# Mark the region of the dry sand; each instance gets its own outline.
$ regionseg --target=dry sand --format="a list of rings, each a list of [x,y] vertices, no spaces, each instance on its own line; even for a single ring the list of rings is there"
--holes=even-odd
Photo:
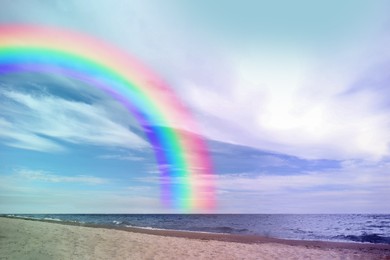
[[[0,217],[0,259],[110,259],[257,259],[390,259],[390,245],[379,245],[348,243],[336,243],[295,241],[256,237],[223,235],[213,235],[185,232],[147,231],[137,232],[133,229],[129,230],[123,230],[80,226],[29,220],[6,218]]]

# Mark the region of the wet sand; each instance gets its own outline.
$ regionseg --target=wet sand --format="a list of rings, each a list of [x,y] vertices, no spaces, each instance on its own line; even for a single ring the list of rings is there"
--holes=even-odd
[[[117,228],[56,222],[46,221],[40,221],[0,217],[0,259],[149,259],[390,259],[390,245],[372,244],[288,240],[254,236],[231,235],[158,230],[149,230],[133,228]]]

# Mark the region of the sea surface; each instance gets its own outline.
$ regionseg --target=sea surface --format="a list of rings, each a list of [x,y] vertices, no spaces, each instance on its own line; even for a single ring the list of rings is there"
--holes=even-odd
[[[279,238],[302,240],[315,240],[349,242],[390,244],[390,215],[380,214],[206,214],[89,214],[19,214],[15,215],[5,215],[7,216],[57,221],[76,222],[85,224],[106,225],[126,227],[136,227],[150,229],[182,230],[200,232],[233,234],[252,235],[256,235]]]

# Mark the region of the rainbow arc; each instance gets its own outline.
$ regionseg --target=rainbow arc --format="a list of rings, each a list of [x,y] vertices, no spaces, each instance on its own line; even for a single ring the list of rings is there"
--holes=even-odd
[[[160,171],[161,197],[162,203],[168,207],[190,212],[211,211],[215,205],[213,176],[211,163],[205,143],[198,132],[196,125],[189,112],[178,99],[173,91],[154,73],[128,54],[109,44],[86,35],[57,28],[22,25],[2,25],[0,29],[0,74],[31,72],[40,73],[58,74],[84,82],[107,93],[128,109],[141,125],[145,134],[154,150],[156,160]]]

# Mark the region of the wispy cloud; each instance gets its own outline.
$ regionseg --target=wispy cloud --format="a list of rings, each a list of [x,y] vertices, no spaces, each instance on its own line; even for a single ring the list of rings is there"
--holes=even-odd
[[[2,100],[0,113],[3,117],[0,121],[2,128],[1,134],[7,145],[28,149],[51,152],[67,149],[62,145],[54,140],[59,140],[77,144],[87,144],[114,147],[135,148],[145,148],[149,146],[147,142],[129,130],[127,126],[113,120],[109,111],[97,104],[88,104],[80,102],[70,101],[62,98],[49,95],[35,95],[21,92],[4,90],[0,93]]]
[[[2,131],[0,133],[0,137],[5,143],[7,145],[14,147],[25,149],[45,151],[52,151],[56,152],[66,150],[62,146],[54,142],[43,137],[41,137],[34,133],[31,133],[30,131],[18,128],[18,126],[8,121],[3,118],[0,118],[0,127]]]
[[[331,1],[321,5],[321,18],[308,16],[319,12],[318,3],[308,5],[305,0],[290,6],[296,16],[293,20],[302,24],[293,26],[290,20],[277,19],[280,10],[272,4],[256,3],[234,4],[222,12],[236,13],[236,5],[243,21],[251,17],[256,21],[268,20],[270,28],[263,28],[247,23],[251,30],[246,27],[236,29],[242,30],[238,41],[231,44],[230,30],[224,33],[206,34],[200,30],[187,30],[190,24],[199,29],[215,28],[215,22],[225,18],[212,14],[217,9],[209,8],[209,4],[194,3],[195,8],[183,3],[153,5],[136,0],[132,1],[118,0],[113,4],[102,1],[67,1],[59,5],[33,1],[35,5],[25,2],[26,9],[11,2],[5,4],[1,16],[23,21],[38,21],[49,24],[58,24],[95,34],[120,46],[139,57],[170,83],[183,101],[194,113],[208,138],[311,159],[363,159],[377,160],[390,154],[388,144],[390,140],[390,112],[383,105],[388,94],[382,86],[387,84],[388,72],[387,68],[372,70],[383,64],[388,64],[390,58],[388,33],[385,26],[389,18],[386,12],[388,3],[380,1],[368,5],[361,2],[352,6]],[[205,26],[197,11],[204,10],[207,17],[211,18],[209,26]],[[251,6],[262,6],[261,10],[271,10],[265,16],[259,16]],[[265,34],[280,39],[272,44],[264,44]],[[298,34],[281,32],[290,26]],[[334,22],[337,13],[337,29],[327,27]],[[299,38],[298,42],[279,40],[285,38]],[[250,30],[260,37],[254,39],[248,34]],[[356,11],[356,15],[348,17],[350,8]],[[311,32],[313,28],[324,33],[318,34]],[[332,12],[332,19],[322,14]],[[311,28],[314,22],[322,26]],[[113,12],[107,14],[107,7]],[[25,15],[25,9],[32,11]],[[320,38],[324,35],[329,35],[326,39]],[[72,20],[68,14],[72,10]],[[380,77],[384,82],[376,82]]]
[[[345,188],[363,188],[368,190],[372,189],[375,190],[379,187],[389,187],[390,183],[390,176],[386,173],[390,168],[390,164],[384,164],[382,168],[377,165],[373,165],[365,167],[361,166],[357,167],[350,167],[350,166],[335,170],[303,172],[297,172],[296,174],[282,175],[278,175],[263,173],[256,175],[243,173],[239,174],[230,174],[218,176],[219,188],[228,190],[265,191],[269,191],[276,192],[289,190],[312,189],[326,189],[332,187],[330,186]]]
[[[77,175],[67,176],[48,171],[27,169],[17,169],[9,173],[0,172],[0,188],[2,191],[0,194],[0,212],[7,213],[75,213],[153,213],[164,212],[165,209],[160,204],[158,188],[150,185],[144,186],[135,186],[111,189],[112,182],[108,179],[87,175]],[[76,186],[71,184],[81,184]]]
[[[390,164],[385,162],[379,165],[365,165],[347,162],[342,169],[335,170],[304,172],[298,172],[292,175],[275,175],[263,173],[257,175],[243,173],[217,176],[218,195],[222,210],[238,212],[246,210],[253,212],[264,212],[297,213],[301,212],[316,213],[331,212],[335,213],[364,212],[386,212],[390,209],[388,205],[384,205],[381,199],[390,195],[390,177],[388,173],[390,169]]]
[[[16,170],[16,175],[28,180],[48,182],[57,183],[79,183],[91,185],[104,184],[108,182],[108,180],[107,179],[91,176],[85,175],[67,176],[63,176],[44,171],[34,170],[30,170],[22,169],[17,171]]]
[[[383,57],[371,56],[371,51],[343,54],[338,53],[321,60],[296,54],[282,56],[262,53],[262,49],[253,51],[258,53],[234,55],[231,66],[236,78],[233,83],[225,84],[225,89],[222,93],[216,85],[200,83],[183,82],[187,89],[183,96],[199,113],[199,117],[206,133],[212,139],[255,147],[266,150],[312,159],[348,159],[353,158],[378,159],[389,154],[390,110],[385,106],[384,97],[389,95],[382,86],[385,82],[375,82],[375,78],[382,77],[384,81],[388,76],[388,72],[374,73],[370,69],[386,59],[390,60],[389,52],[383,48]],[[357,83],[367,87],[348,94],[342,94],[355,87]],[[374,45],[363,47],[372,50],[378,48]],[[338,60],[344,55],[343,61]],[[360,80],[365,77],[365,81]]]
[[[146,159],[143,157],[137,156],[130,154],[125,154],[127,155],[121,154],[104,154],[106,155],[101,155],[97,157],[101,159],[114,160],[132,161],[143,161]]]

